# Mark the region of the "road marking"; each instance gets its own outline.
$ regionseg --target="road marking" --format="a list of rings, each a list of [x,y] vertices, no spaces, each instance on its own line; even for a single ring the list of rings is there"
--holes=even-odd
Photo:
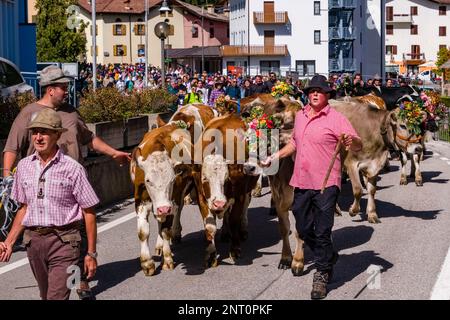
[[[132,213],[126,215],[122,217],[104,225],[98,228],[97,233],[99,234],[106,231],[111,229],[136,217],[136,212],[132,212]],[[11,263],[5,266],[0,268],[0,275],[1,275],[8,272],[25,265],[29,263],[28,258],[23,258],[13,263]]]
[[[448,251],[443,265],[441,269],[440,273],[434,286],[431,295],[430,300],[450,300],[450,247]]]
[[[439,158],[444,161],[448,161],[450,159],[443,157]]]

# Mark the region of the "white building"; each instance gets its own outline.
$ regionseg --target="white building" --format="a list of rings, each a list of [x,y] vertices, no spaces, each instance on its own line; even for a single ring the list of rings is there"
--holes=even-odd
[[[322,0],[318,1],[306,0],[297,1],[287,0],[229,0],[230,18],[230,45],[221,47],[224,59],[223,72],[234,71],[252,75],[263,74],[273,71],[284,76],[288,71],[297,72],[300,77],[311,76],[317,73],[326,75],[336,72],[361,72],[366,78],[377,74],[382,75],[384,68],[384,42],[383,38],[384,24],[384,0]]]
[[[386,65],[390,65],[386,70],[403,74],[418,73],[422,69],[418,66],[425,63],[431,67],[437,58],[437,53],[441,47],[450,47],[450,0],[386,0]]]

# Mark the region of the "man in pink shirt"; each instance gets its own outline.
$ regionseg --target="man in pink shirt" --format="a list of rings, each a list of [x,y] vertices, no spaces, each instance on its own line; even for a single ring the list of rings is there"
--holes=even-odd
[[[294,199],[292,210],[296,220],[296,228],[300,238],[310,247],[314,254],[315,266],[317,270],[314,275],[311,299],[324,299],[327,294],[326,286],[331,279],[333,267],[337,260],[338,254],[333,248],[331,236],[334,222],[334,213],[341,185],[341,160],[339,154],[334,163],[323,194],[321,192],[322,185],[339,139],[343,135],[343,143],[345,147],[357,151],[362,148],[361,140],[350,123],[344,116],[333,109],[328,104],[329,94],[333,91],[328,84],[326,78],[320,75],[315,75],[312,79],[309,86],[304,90],[309,99],[309,104],[296,115],[293,137],[291,143],[261,163],[264,167],[277,158],[283,158],[295,154],[295,162],[293,175],[289,184],[294,187]]]
[[[0,243],[0,262],[9,261],[12,253],[12,248],[20,234],[24,231],[24,242],[32,271],[37,281],[41,298],[45,300],[57,300],[68,299],[70,295],[70,289],[67,284],[71,266],[76,267],[80,254],[80,244],[81,240],[80,229],[83,216],[85,220],[87,237],[87,253],[84,259],[84,268],[88,279],[94,276],[97,266],[96,240],[97,234],[95,212],[93,208],[99,201],[92,187],[89,183],[83,166],[62,152],[57,143],[62,133],[68,129],[63,128],[61,118],[55,110],[48,108],[43,108],[32,121],[28,127],[32,134],[32,142],[36,151],[19,162],[10,197],[22,205],[15,217],[12,228],[5,241]]]

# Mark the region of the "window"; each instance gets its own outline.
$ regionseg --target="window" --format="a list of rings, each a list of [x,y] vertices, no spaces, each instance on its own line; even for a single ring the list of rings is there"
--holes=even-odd
[[[396,55],[397,53],[397,46],[395,45],[387,45],[386,48],[386,55]]]
[[[420,59],[421,54],[420,53],[420,46],[418,45],[411,45],[411,59]]]
[[[137,52],[138,57],[142,57],[145,56],[145,45],[143,45],[139,44],[138,47],[138,54]]]
[[[393,35],[394,33],[393,25],[386,25],[386,34],[389,35]]]
[[[393,7],[391,6],[386,6],[386,21],[393,21]]]
[[[315,70],[315,61],[313,60],[297,60],[296,63],[296,70],[299,74],[299,76],[302,76],[313,75],[316,73]]]
[[[446,10],[447,12],[446,6],[439,6],[439,15],[446,15]]]
[[[320,44],[321,42],[321,34],[320,30],[315,30],[314,33],[314,44]]]
[[[199,36],[199,30],[198,26],[193,25],[191,30],[192,32],[192,38],[198,38]]]
[[[261,62],[260,60],[260,70],[261,75],[267,75],[271,72],[275,72],[278,75],[280,75],[280,61],[266,61],[262,60]]]
[[[320,15],[320,1],[314,1],[314,15]]]
[[[417,35],[418,33],[418,25],[411,25],[410,28],[410,34],[413,35]]]
[[[439,36],[446,36],[446,26],[440,26],[439,29]]]
[[[23,82],[23,80],[21,76],[14,67],[9,64],[5,62],[0,61],[0,87],[4,86],[7,87],[13,86],[19,84]]]
[[[113,26],[113,35],[122,36],[126,35],[126,25],[122,24],[116,24],[114,25]]]
[[[135,35],[145,35],[145,24],[136,24],[134,28]]]
[[[413,16],[417,16],[418,14],[418,7],[416,6],[411,6],[410,11],[410,15]]]
[[[114,56],[126,56],[127,54],[127,49],[125,45],[115,45],[113,48]]]

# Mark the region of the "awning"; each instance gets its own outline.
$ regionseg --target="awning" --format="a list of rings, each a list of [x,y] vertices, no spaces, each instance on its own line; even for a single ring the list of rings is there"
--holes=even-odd
[[[200,58],[202,57],[202,48],[200,47],[194,47],[196,48],[176,49],[167,49],[166,52],[168,58],[176,59],[187,58],[193,58],[191,57]],[[221,56],[220,47],[218,46],[211,46],[207,47],[203,47],[203,53],[204,57],[209,58],[220,58]]]
[[[435,62],[433,61],[429,61],[425,63],[419,65],[419,67],[430,68],[436,68]]]

